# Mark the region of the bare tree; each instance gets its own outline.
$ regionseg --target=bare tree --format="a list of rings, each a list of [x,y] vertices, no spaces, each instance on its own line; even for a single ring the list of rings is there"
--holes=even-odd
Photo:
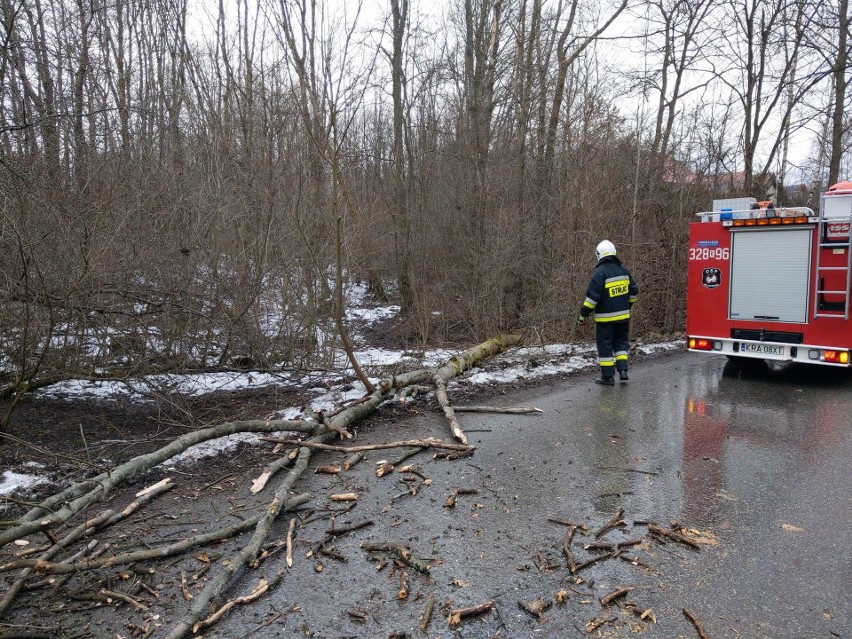
[[[848,0],[838,0],[836,18],[836,44],[833,50],[835,54],[832,62],[833,87],[832,98],[830,152],[828,166],[828,185],[834,184],[840,177],[841,161],[845,150],[843,146],[844,135],[849,129],[850,125],[848,115],[848,93],[851,52],[849,4]]]
[[[556,49],[558,63],[554,95],[547,130],[544,158],[544,164],[548,171],[552,163],[555,151],[556,136],[561,113],[562,102],[565,96],[565,86],[569,68],[580,57],[587,47],[595,41],[615,20],[624,10],[627,6],[629,0],[623,0],[613,8],[608,11],[590,33],[582,34],[575,33],[579,0],[570,0],[568,15],[560,34]]]
[[[409,0],[391,0],[392,33],[392,50],[390,54],[392,82],[393,118],[393,153],[394,201],[391,211],[394,233],[395,268],[400,300],[401,311],[405,316],[410,313],[413,300],[410,277],[410,236],[408,216],[408,187],[406,179],[406,163],[404,123],[405,104],[403,95],[405,82],[404,61],[406,34],[409,18]]]
[[[336,290],[335,295],[335,321],[345,352],[358,377],[370,393],[374,388],[358,362],[344,321],[342,229],[341,200],[357,225],[359,218],[346,186],[340,159],[341,149],[359,104],[363,99],[369,70],[375,62],[368,59],[368,69],[362,74],[354,70],[352,56],[353,39],[357,26],[360,3],[356,9],[356,18],[344,26],[342,42],[338,51],[315,49],[319,28],[328,27],[324,22],[326,17],[313,0],[296,2],[281,0],[278,6],[278,15],[281,37],[286,44],[297,79],[305,129],[320,160],[329,163],[332,172],[331,179],[330,209],[334,221]]]
[[[719,3],[715,0],[701,0],[694,2],[683,0],[663,1],[651,3],[657,15],[650,20],[655,24],[651,28],[659,34],[662,45],[656,53],[662,58],[659,66],[653,65],[654,70],[649,80],[654,82],[658,96],[654,130],[650,151],[653,158],[667,156],[673,129],[684,99],[705,87],[710,80],[705,62],[706,48],[711,31],[710,18],[713,10]]]
[[[743,188],[745,192],[753,192],[755,173],[763,177],[772,165],[786,136],[791,132],[790,126],[780,126],[771,131],[766,127],[774,118],[786,123],[799,99],[784,100],[791,85],[797,98],[806,95],[809,89],[820,80],[818,75],[807,76],[797,84],[795,69],[806,31],[810,28],[814,15],[814,7],[788,0],[738,0],[730,4],[730,23],[722,25],[716,54],[719,60],[730,60],[732,65],[720,67],[719,78],[737,98],[743,119],[743,159],[744,173]],[[755,166],[761,144],[769,147],[761,167]]]

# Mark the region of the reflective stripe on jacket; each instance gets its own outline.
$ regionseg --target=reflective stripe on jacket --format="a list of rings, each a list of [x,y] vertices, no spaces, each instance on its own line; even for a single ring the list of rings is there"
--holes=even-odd
[[[586,317],[594,312],[596,322],[610,322],[628,320],[630,316],[630,307],[637,300],[639,289],[630,272],[621,262],[617,256],[606,256],[600,260],[590,281],[584,302],[580,312],[581,316]]]

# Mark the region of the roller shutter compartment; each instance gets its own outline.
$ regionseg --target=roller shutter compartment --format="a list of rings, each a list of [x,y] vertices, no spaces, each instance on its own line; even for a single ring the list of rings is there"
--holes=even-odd
[[[803,323],[807,322],[808,297],[810,276],[812,229],[807,228],[736,231],[732,233],[731,281],[730,290],[730,320],[760,320]]]

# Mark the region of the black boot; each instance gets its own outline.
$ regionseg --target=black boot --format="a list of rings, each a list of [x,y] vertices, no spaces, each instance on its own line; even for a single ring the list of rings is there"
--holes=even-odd
[[[627,370],[620,370],[619,372],[620,380],[625,383],[629,379]]]
[[[605,385],[610,386],[614,386],[614,378],[612,377],[602,377],[594,380],[597,384]]]

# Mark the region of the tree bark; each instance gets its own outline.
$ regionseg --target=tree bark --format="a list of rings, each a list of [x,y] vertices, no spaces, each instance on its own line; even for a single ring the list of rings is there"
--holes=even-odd
[[[831,134],[828,179],[827,187],[833,185],[839,180],[841,163],[843,155],[843,136],[845,128],[846,104],[846,96],[848,83],[847,76],[849,61],[849,55],[848,40],[850,28],[849,0],[839,0],[838,11],[838,26],[837,57],[834,63],[833,73],[834,77],[833,107],[831,118]]]
[[[447,384],[449,380],[463,372],[482,359],[492,356],[520,343],[521,335],[500,335],[485,342],[450,359],[448,363],[437,370],[434,375],[434,379],[437,389],[438,401],[446,417],[454,437],[463,443],[467,445],[467,438],[464,434],[448,398],[447,391]]]

